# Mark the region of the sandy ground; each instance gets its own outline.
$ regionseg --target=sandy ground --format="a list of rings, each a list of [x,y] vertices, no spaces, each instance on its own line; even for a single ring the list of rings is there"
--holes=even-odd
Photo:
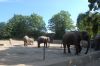
[[[7,65],[12,66],[40,66],[44,65],[43,66],[51,64],[54,62],[61,62],[62,60],[66,60],[68,58],[75,56],[74,54],[75,52],[75,50],[72,45],[71,52],[73,53],[69,54],[68,53],[64,55],[63,52],[63,47],[62,49],[60,44],[50,44],[50,47],[48,48],[46,48],[45,55],[45,60],[43,60],[44,55],[43,52],[43,44],[41,44],[41,48],[37,48],[37,42],[35,41],[33,45],[28,45],[28,47],[24,47],[23,45],[23,41],[13,40],[11,40],[11,42],[8,40],[0,40],[0,66],[9,66]],[[83,49],[80,55],[81,56],[82,54],[83,56],[85,52],[83,52],[87,49]],[[92,50],[90,50],[89,53],[94,51]]]

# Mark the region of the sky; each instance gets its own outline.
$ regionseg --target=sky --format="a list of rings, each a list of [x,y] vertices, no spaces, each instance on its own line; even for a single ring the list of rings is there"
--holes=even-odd
[[[62,10],[67,11],[71,14],[71,17],[75,25],[77,18],[77,17],[80,13],[84,13],[84,12],[88,11],[88,0],[0,0],[0,22],[7,22],[8,20],[14,16],[14,14],[19,14],[27,16],[32,14],[33,12],[43,17],[44,22],[45,20],[46,25],[48,25],[48,20],[51,19],[54,14],[56,14]]]

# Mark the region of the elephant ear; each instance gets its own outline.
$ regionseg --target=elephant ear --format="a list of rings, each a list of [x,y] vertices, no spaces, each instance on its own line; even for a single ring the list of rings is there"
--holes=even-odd
[[[87,32],[86,31],[82,31],[81,34],[81,39],[84,40],[88,40],[89,37]]]

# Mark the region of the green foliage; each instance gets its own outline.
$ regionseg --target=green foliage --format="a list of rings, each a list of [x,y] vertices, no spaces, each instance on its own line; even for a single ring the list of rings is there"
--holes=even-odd
[[[36,38],[41,35],[43,35],[46,31],[45,22],[44,22],[42,17],[38,15],[33,13],[34,14],[29,15],[31,16],[16,15],[15,15],[10,19],[9,20],[5,25],[4,21],[3,23],[0,23],[0,30],[3,30],[0,32],[0,36],[6,37],[19,38],[23,38],[24,35],[28,35],[28,36]]]
[[[100,7],[100,0],[88,0],[89,4],[88,7],[89,5],[89,11],[83,14],[79,14],[78,18],[77,19],[77,26],[79,29],[80,30],[85,30],[89,32],[90,36],[90,37],[94,37],[96,34],[100,34],[100,13],[95,11],[98,10]],[[91,12],[92,10],[92,14]],[[93,12],[93,10],[94,10],[94,11]]]
[[[72,21],[70,17],[70,14],[68,12],[64,11],[60,11],[60,12],[56,14],[50,19],[48,23],[50,24],[48,25],[50,30],[54,32],[55,32],[55,37],[59,39],[61,39],[63,34],[65,33],[65,30],[70,30],[74,28]]]
[[[29,27],[31,27],[30,31],[33,31],[34,35],[34,36],[38,37],[38,36],[42,35],[47,31],[45,25],[46,25],[42,17],[38,15],[33,13],[32,15],[31,13],[30,19],[31,17],[30,22],[31,22]]]
[[[7,24],[7,26],[8,32],[9,32],[11,37],[19,37],[21,34],[23,36],[24,31],[23,33],[24,29],[24,21],[25,21],[23,16],[21,15],[14,15],[9,21]],[[23,27],[22,25],[23,23]],[[22,28],[21,29],[21,27],[22,27]]]
[[[89,32],[90,36],[90,37],[94,37],[96,34],[100,32],[100,13],[82,13],[84,14],[79,14],[78,18],[77,19],[77,26],[79,29],[80,30],[85,30]]]
[[[97,1],[95,0],[88,0],[89,3],[93,3]]]
[[[4,22],[0,22],[0,39],[6,37],[5,29],[6,23]]]
[[[95,36],[100,30],[99,31],[100,25],[100,13],[94,13],[92,17],[92,21],[91,21],[93,25],[92,29],[93,33],[93,36]]]
[[[34,23],[30,25],[35,27],[32,29],[34,30],[44,31],[45,32],[46,31],[45,24],[45,23],[42,17],[38,15],[33,13],[30,17],[31,19],[31,23]]]
[[[94,10],[94,11],[99,9],[100,7],[100,0],[88,0],[89,4],[90,2],[89,7],[90,11]]]

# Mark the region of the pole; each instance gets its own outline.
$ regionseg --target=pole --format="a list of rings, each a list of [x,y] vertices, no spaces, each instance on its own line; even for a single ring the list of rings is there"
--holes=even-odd
[[[45,44],[44,42],[43,53],[43,60],[45,60]]]

